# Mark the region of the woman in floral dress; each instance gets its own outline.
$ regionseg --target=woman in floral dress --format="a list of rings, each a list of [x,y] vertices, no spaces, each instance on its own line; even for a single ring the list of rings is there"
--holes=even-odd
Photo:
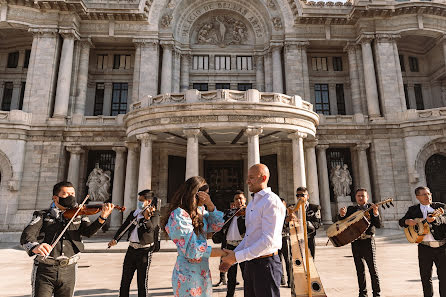
[[[166,217],[163,218],[163,224],[166,231],[177,247],[178,255],[172,276],[172,283],[174,296],[179,297],[199,296],[204,297],[212,297],[212,289],[211,276],[209,268],[209,257],[221,257],[227,255],[224,251],[218,248],[213,248],[207,245],[206,233],[219,231],[223,225],[223,213],[217,210],[208,195],[209,187],[203,177],[196,176],[190,178],[180,186],[173,196],[171,205]],[[203,206],[207,206],[207,211]]]

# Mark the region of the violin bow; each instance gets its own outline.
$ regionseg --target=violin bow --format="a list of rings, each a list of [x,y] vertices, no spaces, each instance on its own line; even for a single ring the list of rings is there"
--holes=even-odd
[[[238,209],[229,219],[225,221],[222,227],[223,228],[230,220],[231,222],[231,219],[235,216],[236,216],[237,213],[243,209],[242,207]]]
[[[86,195],[86,196],[82,203],[79,205],[77,210],[73,216],[62,231],[56,239],[51,245],[51,248],[47,255],[49,255],[54,248],[57,244],[70,225],[74,220],[81,209],[85,204],[87,200],[89,197],[89,195]],[[46,259],[48,256],[45,256]]]

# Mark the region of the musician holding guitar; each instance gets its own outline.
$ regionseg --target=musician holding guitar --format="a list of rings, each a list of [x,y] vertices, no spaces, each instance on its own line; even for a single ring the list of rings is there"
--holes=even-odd
[[[366,231],[356,240],[351,243],[352,252],[357,273],[359,292],[359,297],[366,297],[367,293],[364,262],[365,259],[372,281],[373,297],[380,297],[380,283],[378,275],[375,257],[376,251],[374,236],[375,232],[375,228],[380,228],[382,225],[378,209],[378,205],[370,204],[368,202],[369,197],[366,189],[361,188],[356,190],[355,195],[357,205],[341,208],[340,210],[338,219],[342,219],[351,215],[359,210],[365,210],[370,207],[373,211],[370,215],[370,225]]]
[[[444,213],[435,217],[430,214],[437,212],[440,208],[445,209],[445,204],[438,202],[432,202],[432,195],[428,187],[417,187],[415,190],[416,199],[421,203],[410,207],[404,217],[399,220],[399,225],[402,227],[414,226],[418,224],[418,218],[424,220],[429,226],[430,232],[426,234],[418,245],[418,252],[419,268],[423,289],[424,297],[433,297],[432,274],[433,262],[436,265],[439,282],[440,297],[446,297],[446,217]]]

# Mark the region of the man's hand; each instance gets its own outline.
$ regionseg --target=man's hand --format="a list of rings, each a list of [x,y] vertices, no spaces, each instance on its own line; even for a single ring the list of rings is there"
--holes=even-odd
[[[44,256],[48,256],[50,254],[51,250],[52,249],[50,245],[46,243],[42,243],[35,247],[32,251],[35,255],[36,254]]]
[[[345,216],[347,212],[347,208],[346,207],[342,207],[339,212],[340,216],[343,217]]]
[[[375,204],[373,204],[371,205],[373,212],[373,214],[376,216],[380,215],[379,214],[379,206]]]
[[[414,220],[412,219],[406,219],[405,222],[406,225],[410,226],[414,226],[418,223]]]
[[[104,203],[104,205],[102,207],[101,216],[104,218],[106,218],[110,215],[114,208],[114,205],[111,203]]]
[[[235,255],[235,253],[233,250],[223,249],[227,254],[226,256],[222,257],[219,269],[222,272],[227,272],[232,265],[237,262]]]
[[[432,215],[428,215],[426,219],[427,221],[427,222],[431,223],[435,221],[436,219],[437,218],[430,216]]]
[[[114,239],[113,239],[108,243],[108,247],[111,247],[116,245],[117,243],[118,242]]]

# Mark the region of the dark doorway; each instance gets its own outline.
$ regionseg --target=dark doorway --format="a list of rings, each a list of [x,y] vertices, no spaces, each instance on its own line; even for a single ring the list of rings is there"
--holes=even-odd
[[[186,158],[184,157],[169,155],[168,158],[168,185],[167,202],[169,203],[171,202],[171,198],[175,192],[179,187],[185,180]]]
[[[244,186],[243,169],[243,160],[231,160],[219,161],[205,160],[204,165],[204,172],[205,178],[210,187],[210,195],[218,210],[224,210],[229,208],[236,190],[243,190]]]
[[[446,203],[446,175],[444,171],[446,167],[446,156],[441,155],[439,154],[435,154],[428,159],[425,166],[425,170],[427,185],[430,189],[432,193],[432,197],[433,201]]]
[[[278,185],[278,175],[277,158],[277,154],[272,154],[270,155],[261,156],[260,158],[261,163],[266,165],[268,168],[270,172],[270,178],[268,184],[268,185],[274,193],[276,193],[279,197],[280,195]]]

